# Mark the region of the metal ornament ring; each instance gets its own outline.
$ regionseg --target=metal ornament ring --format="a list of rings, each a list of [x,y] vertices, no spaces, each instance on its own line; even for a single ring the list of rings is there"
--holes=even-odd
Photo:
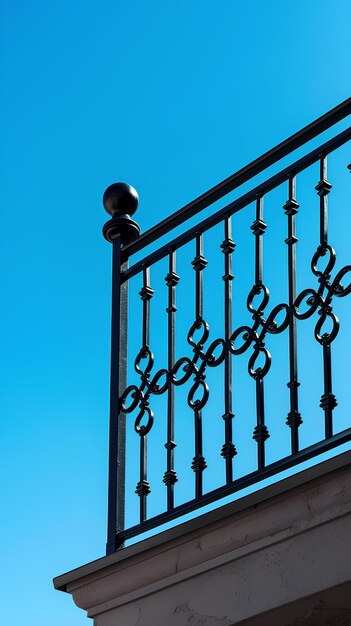
[[[263,379],[268,372],[271,366],[271,355],[267,349],[261,345],[257,345],[254,350],[254,351],[249,360],[248,366],[248,370],[251,377],[255,379]],[[264,356],[265,360],[263,367],[259,367],[255,370],[255,363],[261,352]]]
[[[202,319],[197,319],[192,325],[188,333],[187,338],[188,343],[195,349],[200,350],[206,342],[209,336],[209,327],[207,323]],[[197,343],[194,339],[195,332],[201,330],[202,327],[202,334]]]
[[[122,395],[119,400],[120,409],[123,413],[128,414],[133,412],[137,406],[142,397],[142,393],[136,385],[131,385],[126,389]],[[125,404],[129,395],[133,399],[129,407]]]
[[[247,298],[247,307],[250,312],[254,314],[262,313],[267,306],[269,301],[269,291],[267,287],[262,283],[256,283],[251,289]],[[261,301],[258,306],[254,307],[253,304],[255,297],[260,295],[263,291],[263,293]]]
[[[154,415],[151,409],[147,406],[143,406],[140,411],[135,421],[134,426],[135,432],[140,436],[145,436],[151,429],[153,425],[154,419]],[[147,421],[145,425],[141,425],[141,421],[146,413],[147,415]]]
[[[188,381],[192,374],[194,370],[194,365],[192,361],[189,357],[181,357],[175,364],[172,369],[171,374],[171,380],[174,385],[179,386],[183,384]],[[178,373],[182,367],[185,374],[181,378],[177,379],[176,377]]]
[[[328,345],[332,343],[338,334],[340,326],[339,320],[333,312],[329,311],[321,314],[320,318],[316,324],[314,334],[316,339],[320,344],[324,345]],[[332,320],[332,328],[330,333],[326,332],[322,334],[322,328],[328,318]]]
[[[204,407],[208,400],[209,396],[209,390],[208,386],[204,380],[196,380],[189,392],[188,397],[188,403],[191,409],[196,410],[200,410]],[[194,396],[200,387],[202,388],[203,392],[202,398],[194,400]]]
[[[334,267],[336,260],[336,253],[334,249],[328,244],[319,245],[312,259],[311,263],[311,267],[313,274],[321,280],[327,280]],[[326,266],[323,270],[318,270],[317,266],[319,260],[326,256],[327,252],[330,255],[327,261]]]
[[[234,355],[238,355],[244,353],[249,347],[253,341],[257,339],[257,335],[256,334],[251,327],[247,326],[241,326],[234,331],[231,336],[229,340],[229,348],[230,352]],[[244,342],[239,348],[235,348],[235,342],[241,335]]]
[[[149,347],[144,345],[139,352],[135,360],[134,367],[135,371],[143,378],[148,378],[154,363],[154,356]],[[143,371],[140,366],[142,361],[146,359],[148,360]]]
[[[320,298],[318,293],[312,288],[309,288],[302,291],[298,296],[295,301],[294,306],[294,314],[296,318],[301,320],[306,319],[313,315],[317,309],[320,303]],[[309,308],[305,312],[301,313],[299,311],[300,306],[306,299],[306,303]]]

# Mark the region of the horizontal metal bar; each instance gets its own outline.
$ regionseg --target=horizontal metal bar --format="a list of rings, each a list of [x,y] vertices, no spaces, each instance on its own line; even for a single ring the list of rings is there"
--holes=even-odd
[[[157,225],[147,231],[134,241],[123,248],[124,254],[128,257],[140,250],[176,227],[233,190],[300,147],[312,139],[349,115],[351,111],[351,97],[343,102],[296,133],[259,157],[185,206],[162,221]]]
[[[238,479],[232,483],[206,493],[201,498],[195,499],[178,506],[171,510],[149,519],[142,523],[125,530],[117,535],[117,543],[121,543],[138,535],[166,523],[234,493],[238,491],[277,474],[328,451],[351,440],[351,427],[331,437],[306,448],[293,455],[288,456],[267,466],[261,470],[253,472],[243,477]]]
[[[190,241],[195,237],[197,232],[204,232],[217,224],[227,216],[234,214],[255,200],[258,195],[263,195],[271,191],[289,178],[290,174],[297,174],[319,160],[320,153],[329,154],[344,144],[351,139],[351,126],[332,139],[326,142],[297,161],[284,169],[239,198],[219,210],[213,215],[204,220],[181,235],[133,265],[121,275],[121,281],[122,283],[134,276],[143,270],[144,266],[152,265],[169,254],[170,250],[176,250]]]

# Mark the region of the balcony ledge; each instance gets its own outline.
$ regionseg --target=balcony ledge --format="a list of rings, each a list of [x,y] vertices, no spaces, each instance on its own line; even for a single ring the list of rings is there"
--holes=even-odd
[[[71,594],[76,604],[87,611],[96,626],[165,626],[204,625],[208,626],[242,624],[257,626],[351,626],[351,564],[350,551],[351,519],[351,452],[346,452],[192,520],[53,579],[55,588]]]

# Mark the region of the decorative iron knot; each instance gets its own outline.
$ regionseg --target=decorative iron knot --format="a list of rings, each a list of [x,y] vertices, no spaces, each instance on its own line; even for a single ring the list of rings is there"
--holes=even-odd
[[[229,340],[229,349],[233,355],[238,355],[246,352],[251,345],[253,345],[253,352],[249,358],[248,369],[250,376],[256,380],[262,380],[268,372],[271,366],[271,354],[265,346],[265,339],[267,334],[278,334],[284,331],[288,327],[290,318],[290,314],[288,305],[284,303],[279,304],[274,307],[266,319],[264,317],[264,311],[269,302],[270,297],[268,288],[261,282],[257,282],[253,286],[249,293],[247,300],[247,308],[251,314],[254,321],[252,327],[244,325],[237,328],[232,334]],[[262,366],[257,367],[256,363],[260,355],[264,356]],[[254,301],[257,296],[261,296],[261,300],[255,306]],[[242,343],[238,348],[234,345],[241,337]],[[283,313],[282,319],[278,319],[279,313]]]
[[[131,186],[125,183],[114,183],[107,188],[103,196],[103,204],[105,209],[112,217],[103,227],[103,234],[106,240],[111,243],[120,235],[122,245],[132,242],[140,235],[140,227],[131,217],[137,209],[139,199],[136,190]]]
[[[331,281],[331,277],[336,261],[336,254],[334,249],[328,244],[319,244],[311,262],[311,270],[318,280],[319,284],[318,289],[308,288],[304,289],[297,297],[294,304],[294,314],[297,319],[306,319],[310,317],[318,310],[319,320],[316,322],[314,334],[317,341],[322,345],[328,345],[332,343],[336,337],[339,331],[340,323],[338,317],[333,313],[332,302],[333,297],[344,297],[351,293],[351,275],[349,284],[345,287],[340,283],[344,277],[351,272],[351,265],[346,265],[336,274],[335,278]],[[324,269],[318,269],[321,260],[326,257]],[[331,323],[331,327],[327,332],[326,325],[327,320]],[[308,308],[301,312],[300,308],[304,304]]]
[[[194,356],[191,360],[190,357],[181,357],[175,364],[172,369],[171,378],[172,383],[176,386],[182,385],[188,381],[192,375],[194,381],[188,393],[188,404],[191,409],[199,411],[205,406],[209,397],[209,389],[205,380],[207,367],[216,367],[222,363],[225,357],[225,340],[220,338],[214,340],[204,352],[205,345],[209,337],[209,326],[205,320],[198,318],[192,325],[188,333],[187,339],[188,343],[193,349]],[[185,373],[179,378],[176,377],[181,370]],[[200,397],[195,396],[200,392]]]
[[[207,367],[216,367],[222,363],[225,357],[226,343],[224,339],[220,338],[214,340],[204,352],[204,348],[209,336],[209,325],[202,319],[194,322],[189,331],[187,339],[189,344],[193,349],[194,354],[193,358],[187,357],[181,357],[174,365],[170,373],[164,368],[159,370],[151,377],[154,361],[154,355],[148,346],[143,346],[135,359],[134,368],[139,377],[141,382],[139,387],[133,384],[126,388],[119,400],[119,410],[126,414],[133,413],[139,406],[139,412],[135,420],[134,429],[140,436],[144,436],[151,430],[154,420],[154,415],[149,406],[150,395],[161,395],[167,391],[169,377],[173,385],[178,386],[185,384],[193,375],[193,383],[188,394],[188,405],[194,410],[201,410],[205,405],[209,397],[209,389],[205,380]],[[184,373],[177,379],[178,373],[182,371]],[[194,336],[200,331],[197,338]],[[196,397],[199,392],[200,397]],[[141,422],[146,419],[146,423]]]
[[[133,413],[139,405],[139,412],[135,420],[134,429],[139,436],[144,436],[150,431],[153,425],[154,417],[153,411],[149,408],[149,399],[151,395],[162,395],[168,388],[168,371],[165,369],[159,369],[150,381],[150,379],[155,357],[148,346],[143,346],[136,357],[134,364],[134,368],[141,380],[140,388],[135,385],[129,385],[120,398],[119,403],[120,410],[126,414]],[[142,422],[146,415],[146,424]],[[143,366],[142,361],[146,361]]]

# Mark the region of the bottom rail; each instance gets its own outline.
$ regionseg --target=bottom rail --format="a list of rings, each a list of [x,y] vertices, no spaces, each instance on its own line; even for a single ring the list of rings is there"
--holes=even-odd
[[[149,519],[140,524],[131,527],[120,532],[116,537],[116,547],[120,549],[125,541],[171,521],[243,489],[286,470],[341,445],[351,441],[351,428],[348,428],[327,439],[318,442],[302,450],[295,454],[287,456],[261,469],[233,481],[231,484],[223,486],[204,494],[200,497],[194,499],[175,507],[171,510],[160,514]]]

